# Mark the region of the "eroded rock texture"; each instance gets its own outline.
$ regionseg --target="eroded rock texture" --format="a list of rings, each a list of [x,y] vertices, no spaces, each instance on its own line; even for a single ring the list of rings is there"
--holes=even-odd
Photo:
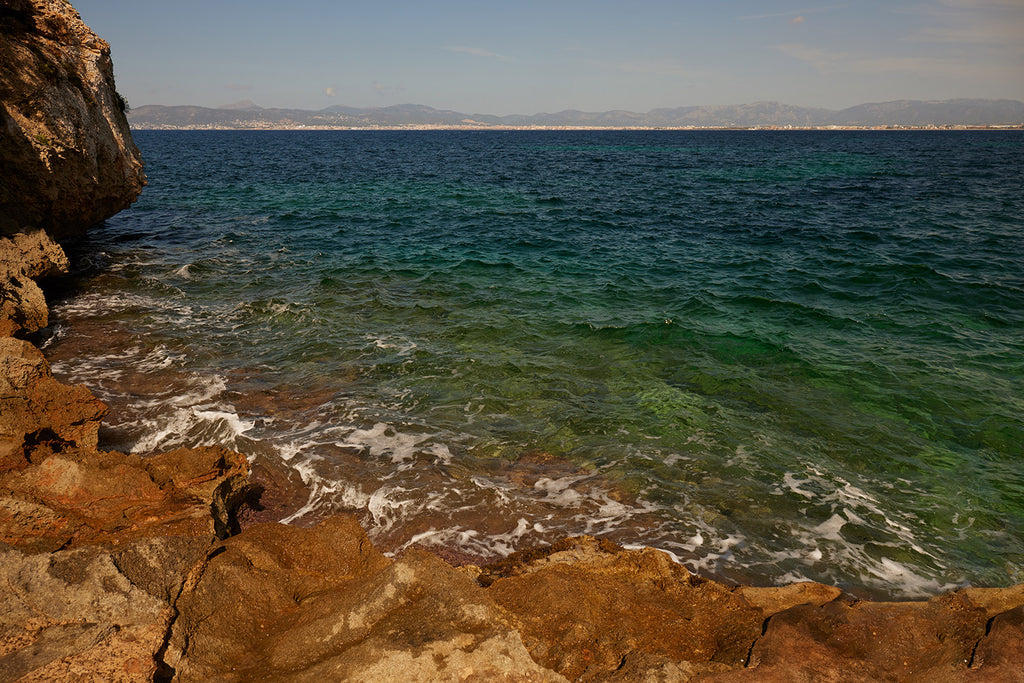
[[[392,561],[373,547],[354,518],[339,515],[307,530],[272,524],[257,525],[226,541],[211,559],[194,590],[183,596],[165,660],[180,681],[531,681],[560,681],[564,678],[534,663],[509,618],[467,574],[424,552],[411,551]]]
[[[24,340],[0,337],[0,472],[11,469],[19,469],[28,459],[29,453],[38,443],[45,442],[89,449],[96,448],[100,420],[107,412],[107,408],[84,387],[65,385],[53,378],[48,364],[40,351]]]
[[[809,582],[780,587],[729,587],[694,577],[656,550],[628,551],[586,537],[565,540],[544,551],[514,556],[504,564],[485,569],[480,577],[497,603],[516,617],[525,642],[536,660],[572,680],[591,681],[711,682],[874,681],[1024,681],[1023,586],[1001,589],[967,589],[920,602],[891,603],[859,601],[842,596],[837,588]]]
[[[42,228],[57,239],[76,234],[125,208],[136,198],[145,182],[140,154],[132,141],[124,111],[124,104],[115,88],[109,45],[88,29],[70,3],[60,0],[3,0],[0,4],[0,179],[0,234],[9,234],[27,228]]]
[[[69,263],[63,249],[41,229],[14,234],[8,238],[0,237],[0,337],[6,337],[21,333],[38,331],[48,325],[48,310],[43,293],[34,280],[68,272]]]

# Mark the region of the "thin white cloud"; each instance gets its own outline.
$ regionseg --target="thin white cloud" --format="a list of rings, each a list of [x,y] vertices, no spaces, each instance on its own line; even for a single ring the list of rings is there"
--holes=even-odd
[[[829,75],[842,74],[876,75],[899,74],[929,77],[989,79],[1005,71],[998,65],[962,61],[953,57],[913,56],[868,56],[852,52],[832,52],[801,44],[780,44],[773,47],[785,55],[811,65],[820,73]]]
[[[803,15],[819,13],[841,8],[846,7],[849,3],[843,3],[822,7],[808,8],[782,12],[764,14],[740,16],[739,20],[755,20],[775,18],[794,17],[800,17]]]
[[[921,8],[920,19],[922,27],[910,36],[914,41],[972,45],[1004,46],[1020,54],[1024,45],[1024,3],[1019,0],[939,0]]]
[[[632,61],[615,63],[611,68],[621,72],[641,74],[684,76],[694,77],[704,73],[684,64],[668,61],[646,60],[648,61]]]
[[[442,46],[441,49],[452,52],[467,54],[479,57],[495,59],[502,61],[511,61],[511,58],[485,49],[468,46]]]
[[[938,4],[954,8],[969,9],[973,10],[977,9],[1006,8],[1021,8],[1021,4],[1020,0],[938,0]]]
[[[372,88],[377,95],[383,97],[391,97],[399,95],[405,92],[406,88],[403,86],[394,86],[383,84],[377,81],[373,81]]]

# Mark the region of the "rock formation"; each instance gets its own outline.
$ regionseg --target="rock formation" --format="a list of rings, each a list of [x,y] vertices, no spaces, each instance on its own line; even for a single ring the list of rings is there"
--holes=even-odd
[[[0,234],[9,234],[27,227],[44,229],[57,240],[78,233],[127,207],[136,198],[145,182],[140,155],[132,140],[125,116],[125,103],[115,90],[109,45],[92,32],[66,0],[4,0],[0,5],[0,179]]]
[[[12,336],[17,333],[38,331],[48,325],[48,311],[42,291],[36,283],[36,279],[66,273],[69,265],[63,250],[42,229],[29,232],[15,233],[10,238],[0,237],[0,336]]]

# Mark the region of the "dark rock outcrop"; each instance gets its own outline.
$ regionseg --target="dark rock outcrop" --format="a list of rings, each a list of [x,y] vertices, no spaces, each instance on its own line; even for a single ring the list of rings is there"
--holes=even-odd
[[[65,0],[4,0],[0,7],[0,176],[0,234],[9,234],[27,228],[42,228],[57,239],[76,234],[126,208],[138,195],[145,182],[140,155],[132,140],[125,116],[125,104],[115,89],[109,46],[84,24],[75,9]]]

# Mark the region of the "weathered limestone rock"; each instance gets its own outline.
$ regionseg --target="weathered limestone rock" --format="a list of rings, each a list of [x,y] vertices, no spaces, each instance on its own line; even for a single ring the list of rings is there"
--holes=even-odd
[[[352,517],[338,516],[306,530],[273,524],[255,525],[224,542],[222,551],[214,555],[194,590],[182,596],[165,662],[176,671],[177,681],[311,681],[334,680],[383,681],[559,681],[563,678],[535,664],[516,632],[483,590],[467,575],[426,552],[412,551],[392,562],[372,547],[358,523]]]
[[[233,518],[247,488],[245,457],[217,447],[175,451],[147,458],[73,448],[61,443],[55,452],[46,442],[30,448],[23,467],[0,474],[0,681],[152,681],[175,614],[174,604],[189,577],[201,566],[213,544],[234,526]]]
[[[734,592],[743,598],[750,604],[761,609],[766,616],[772,615],[795,606],[808,604],[818,606],[828,603],[840,597],[842,592],[839,588],[822,584],[810,582],[801,582],[782,586],[763,587],[745,586],[740,586]]]
[[[534,557],[526,564],[504,568],[498,578],[483,576],[495,601],[517,617],[526,646],[537,661],[572,680],[604,680],[639,656],[649,662],[711,662],[729,667],[743,667],[752,644],[761,634],[764,613],[723,585],[697,578],[658,550],[624,551],[613,545],[586,536],[557,543],[546,556]]]
[[[116,545],[139,538],[155,536],[195,536],[209,541],[230,534],[233,510],[243,502],[247,488],[247,461],[243,455],[217,447],[175,451],[151,457],[65,448],[55,452],[44,446],[33,450],[25,467],[0,474],[0,542],[31,551],[51,551],[71,545],[94,544]]]
[[[1024,605],[1002,613],[992,618],[985,638],[979,642],[973,656],[972,667],[966,680],[993,683],[1024,683]]]
[[[799,680],[856,682],[881,681],[961,681],[966,679],[976,647],[986,634],[986,612],[962,595],[951,593],[923,602],[889,603],[862,602],[838,599],[823,605],[801,605],[776,614],[768,621],[764,634],[752,648],[749,668],[699,680],[724,682],[738,680],[777,682]]]
[[[106,414],[107,408],[84,387],[64,385],[54,379],[42,353],[28,342],[19,339],[0,337],[0,471],[24,465],[26,447],[42,441],[56,441],[83,448],[96,448],[100,419]]]
[[[108,554],[92,549],[67,551],[51,555],[42,554],[26,555],[15,549],[0,550],[0,680],[74,680],[84,674],[95,676],[109,675],[108,680],[143,680],[156,669],[152,655],[162,641],[170,614],[167,605],[134,585],[118,571]]]
[[[145,182],[140,155],[130,136],[123,103],[115,88],[109,45],[88,29],[72,6],[63,0],[5,0],[0,9],[0,179],[0,234],[9,234],[26,227],[41,228],[59,239],[80,232],[127,207],[137,197]]]
[[[655,550],[625,551],[607,542],[585,537],[563,540],[550,548],[516,554],[503,562],[481,570],[479,580],[500,605],[516,616],[525,643],[536,660],[572,680],[657,682],[808,681],[1024,681],[1024,585],[1003,589],[965,589],[924,602],[876,603],[845,599],[838,588],[808,582],[778,587],[730,587],[696,578]]]
[[[20,332],[35,332],[48,324],[48,310],[43,293],[34,280],[67,272],[69,267],[68,260],[62,248],[41,230],[15,234],[9,238],[0,237],[0,337],[8,337]]]

